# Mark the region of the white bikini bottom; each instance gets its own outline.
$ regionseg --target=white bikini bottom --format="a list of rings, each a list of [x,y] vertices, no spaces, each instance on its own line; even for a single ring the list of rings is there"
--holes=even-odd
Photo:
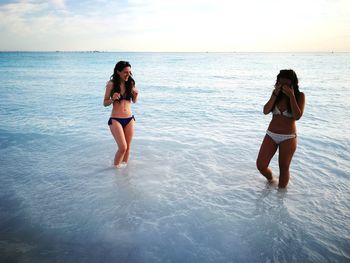
[[[276,144],[280,144],[282,142],[286,140],[292,139],[297,137],[297,135],[295,134],[280,134],[274,133],[268,130],[267,129],[266,133]]]

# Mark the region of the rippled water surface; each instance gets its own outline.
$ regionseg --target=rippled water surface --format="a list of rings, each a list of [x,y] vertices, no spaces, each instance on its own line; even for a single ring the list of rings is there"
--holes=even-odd
[[[344,53],[148,53],[0,53],[0,261],[41,262],[350,262],[350,134],[350,53]],[[284,68],[294,68],[300,79],[300,88],[306,95],[306,106],[304,115],[298,123],[298,148],[291,166],[291,178],[287,191],[280,191],[266,183],[254,166],[260,145],[271,117],[263,115],[262,108],[269,96],[278,71]],[[129,166],[117,171],[112,164],[116,147],[107,125],[110,109],[102,107],[105,85],[117,60],[130,60],[140,94],[138,103],[132,106],[136,120],[136,127]],[[271,162],[274,173],[278,175],[277,156]]]

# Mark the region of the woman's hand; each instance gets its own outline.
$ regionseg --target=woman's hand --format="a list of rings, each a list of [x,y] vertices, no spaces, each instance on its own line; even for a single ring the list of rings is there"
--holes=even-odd
[[[133,96],[137,96],[138,94],[138,89],[135,87],[133,87],[131,91],[131,92]]]
[[[119,100],[120,96],[120,93],[114,93],[112,97],[113,102],[114,101]]]
[[[280,94],[281,90],[281,84],[275,84],[274,88],[275,86],[273,93],[276,97]]]
[[[290,98],[293,96],[294,96],[294,90],[292,86],[290,85],[291,86],[287,85],[283,85],[282,88],[282,92],[287,96]]]

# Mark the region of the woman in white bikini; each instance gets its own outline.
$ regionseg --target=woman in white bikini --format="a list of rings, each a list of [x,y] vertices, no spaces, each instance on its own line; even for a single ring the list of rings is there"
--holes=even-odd
[[[257,159],[257,168],[264,177],[271,183],[275,182],[271,169],[268,167],[271,160],[278,148],[279,150],[279,170],[280,170],[278,187],[285,188],[287,185],[290,177],[289,168],[291,161],[297,145],[296,124],[296,120],[299,120],[303,114],[305,103],[305,95],[299,91],[298,80],[296,73],[292,70],[288,70],[281,70],[277,77],[275,87],[268,102],[264,106],[263,111],[265,115],[272,112],[273,116],[261,146]]]
[[[111,76],[111,80],[107,82],[103,105],[105,106],[114,105],[108,123],[112,134],[118,146],[118,150],[115,155],[114,163],[117,169],[127,165],[130,153],[130,147],[133,136],[135,119],[131,111],[131,102],[136,103],[138,95],[138,91],[135,86],[135,82],[132,77],[130,62],[123,61],[119,61],[115,66],[113,75]]]

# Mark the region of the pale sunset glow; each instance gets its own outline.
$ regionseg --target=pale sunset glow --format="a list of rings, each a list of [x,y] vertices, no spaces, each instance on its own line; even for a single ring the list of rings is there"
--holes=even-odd
[[[94,0],[71,1],[67,0],[35,1],[22,0],[18,1],[0,1],[0,51],[83,51],[88,50],[111,51],[131,51],[228,52],[319,52],[350,52],[350,0],[296,0],[292,1],[280,0],[179,0],[175,1],[161,0],[124,0],[118,1]]]

